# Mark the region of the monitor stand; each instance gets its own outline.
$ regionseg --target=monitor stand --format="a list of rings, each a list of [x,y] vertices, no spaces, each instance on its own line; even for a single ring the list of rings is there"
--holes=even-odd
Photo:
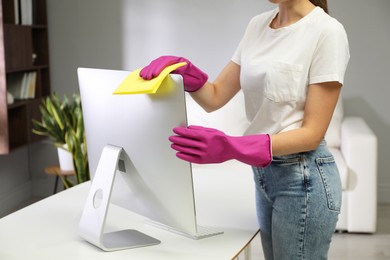
[[[160,243],[160,241],[136,230],[122,230],[113,232],[105,233],[104,230],[112,192],[119,159],[123,149],[119,147],[111,145],[106,145],[103,149],[96,171],[79,224],[79,232],[80,236],[89,242],[105,251],[111,251],[134,248],[155,245]]]

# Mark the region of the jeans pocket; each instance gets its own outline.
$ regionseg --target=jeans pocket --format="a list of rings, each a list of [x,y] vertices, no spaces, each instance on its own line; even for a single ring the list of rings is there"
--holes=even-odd
[[[342,191],[341,182],[338,170],[333,156],[328,156],[330,157],[318,158],[316,159],[316,163],[320,174],[326,195],[327,199],[328,209],[335,211],[340,212],[342,199]]]

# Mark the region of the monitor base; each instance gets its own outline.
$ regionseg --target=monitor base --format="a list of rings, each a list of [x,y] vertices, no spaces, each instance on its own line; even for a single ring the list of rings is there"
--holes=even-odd
[[[160,241],[136,230],[121,230],[117,231],[108,233],[104,233],[103,239],[103,243],[105,248],[117,250],[120,249],[127,249],[148,246],[160,244]],[[114,250],[109,250],[112,251]]]
[[[160,241],[147,235],[135,230],[123,230],[107,233],[104,232],[107,215],[109,208],[111,196],[119,159],[123,149],[119,147],[111,145],[106,145],[103,149],[96,171],[79,224],[79,235],[87,241],[105,251],[113,251],[134,248],[160,244]]]

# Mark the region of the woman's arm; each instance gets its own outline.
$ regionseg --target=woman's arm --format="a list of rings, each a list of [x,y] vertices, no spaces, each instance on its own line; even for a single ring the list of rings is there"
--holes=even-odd
[[[273,155],[283,155],[312,150],[318,147],[326,132],[330,122],[339,97],[342,85],[338,82],[327,82],[309,85],[309,87],[305,109],[303,122],[301,128],[277,134],[271,136],[272,142],[272,147]],[[210,112],[217,110],[223,106],[241,89],[239,80],[240,76],[240,66],[235,63],[230,61],[213,83],[208,82],[201,88],[198,91],[189,93],[194,99],[205,111]]]
[[[341,89],[341,84],[337,82],[327,82],[325,83],[313,84],[309,86],[303,121],[301,128],[276,134],[271,136],[272,142],[272,147],[273,155],[285,155],[300,152],[309,151],[317,148],[324,137],[332,117],[334,110],[336,106]]]
[[[222,71],[214,82],[206,82],[204,86],[197,91],[190,93],[193,98],[205,111],[210,112],[214,111],[222,107],[232,98],[233,98],[240,89],[240,66],[235,63],[230,61]]]

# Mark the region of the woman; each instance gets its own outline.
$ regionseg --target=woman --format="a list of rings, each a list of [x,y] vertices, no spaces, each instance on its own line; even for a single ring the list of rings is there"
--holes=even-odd
[[[214,111],[225,105],[239,90],[243,89],[247,116],[251,123],[243,137],[228,136],[218,130],[199,126],[179,127],[174,129],[175,135],[169,138],[180,159],[195,163],[217,163],[232,159],[236,159],[253,167],[256,190],[257,211],[264,254],[266,259],[326,259],[341,205],[341,183],[335,162],[325,143],[324,138],[340,93],[349,57],[348,40],[343,26],[327,14],[327,0],[269,0],[278,5],[277,9],[257,15],[251,20],[241,41],[232,58],[214,82],[208,82],[207,75],[185,58],[172,56],[163,56],[153,61],[140,72],[141,77],[148,79],[155,77],[166,66],[186,60],[187,65],[178,69],[174,73],[182,74],[186,91],[207,111]]]

